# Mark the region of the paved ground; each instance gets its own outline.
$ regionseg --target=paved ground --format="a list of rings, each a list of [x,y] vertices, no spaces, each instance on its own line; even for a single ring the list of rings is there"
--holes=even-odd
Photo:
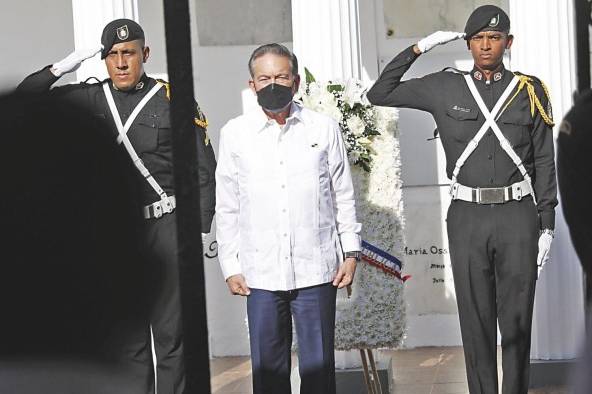
[[[406,350],[391,351],[394,379],[394,394],[468,394],[462,348],[458,347],[434,347]],[[230,357],[226,358],[217,358],[211,361],[212,385],[212,394],[252,394],[250,371],[250,362],[248,357]],[[547,387],[529,390],[529,394],[568,394],[568,389],[564,387]]]

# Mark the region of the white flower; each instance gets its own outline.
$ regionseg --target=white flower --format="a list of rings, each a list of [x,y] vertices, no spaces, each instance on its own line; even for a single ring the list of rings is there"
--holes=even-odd
[[[362,136],[363,133],[365,129],[365,125],[363,121],[356,115],[352,115],[346,122],[348,127],[351,132],[357,137]]]
[[[381,129],[376,124],[376,114],[373,106],[368,103],[364,103],[364,85],[359,80],[351,79],[345,82],[338,81],[320,82],[316,81],[303,86],[296,97],[302,102],[305,107],[333,118],[340,124],[346,145],[346,150],[351,159],[367,171],[369,170],[374,152],[371,139],[366,138],[366,130],[372,135],[381,133]]]
[[[361,137],[363,138],[359,138],[357,142],[361,145],[364,146],[368,146],[372,144],[372,142],[369,138],[365,137]]]
[[[364,92],[363,86],[357,81],[353,79],[349,79],[345,84],[345,88],[342,94],[342,98],[345,103],[352,107],[356,104],[362,104],[362,96]]]
[[[375,126],[377,130],[396,130],[396,123],[398,115],[397,110],[393,108],[383,107],[374,107],[374,116]]]
[[[348,156],[352,164],[359,160],[360,156],[360,152],[353,150],[355,151],[351,151]]]

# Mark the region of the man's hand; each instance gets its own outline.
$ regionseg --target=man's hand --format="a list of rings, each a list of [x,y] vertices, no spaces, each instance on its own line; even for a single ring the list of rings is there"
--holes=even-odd
[[[420,53],[424,53],[427,52],[436,46],[444,44],[464,37],[465,33],[458,32],[444,31],[437,31],[422,39],[418,42],[416,46]]]
[[[353,282],[354,277],[356,268],[356,258],[350,257],[345,259],[344,263],[340,266],[335,278],[333,282],[333,286],[335,286],[339,289],[349,285]]]
[[[65,58],[53,64],[50,70],[55,76],[59,77],[67,73],[73,72],[78,69],[83,61],[89,58],[94,57],[97,53],[101,51],[100,45],[99,47],[83,49],[77,50],[73,52]]]
[[[232,295],[237,295],[246,296],[250,295],[250,290],[247,285],[244,277],[242,274],[238,274],[229,277],[226,281],[228,287]]]
[[[548,233],[544,232],[540,235],[538,242],[538,250],[537,263],[538,267],[537,274],[537,278],[539,277],[544,265],[548,262],[549,258],[549,253],[553,237],[554,236]]]

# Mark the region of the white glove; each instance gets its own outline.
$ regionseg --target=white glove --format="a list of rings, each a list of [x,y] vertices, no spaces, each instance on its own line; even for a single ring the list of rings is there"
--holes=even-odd
[[[544,265],[548,262],[549,258],[549,253],[553,237],[554,236],[550,234],[545,232],[540,235],[538,242],[538,247],[537,266],[538,264],[537,278],[539,277]]]
[[[417,47],[418,47],[421,53],[427,52],[436,46],[440,45],[465,37],[465,33],[448,31],[437,31],[422,39],[417,43]]]
[[[205,254],[206,250],[206,244],[208,233],[201,233],[202,246],[202,250]]]
[[[78,69],[83,61],[90,58],[94,56],[101,51],[100,45],[99,47],[76,50],[70,54],[65,58],[53,64],[51,71],[55,76],[59,77],[67,73],[73,72]]]

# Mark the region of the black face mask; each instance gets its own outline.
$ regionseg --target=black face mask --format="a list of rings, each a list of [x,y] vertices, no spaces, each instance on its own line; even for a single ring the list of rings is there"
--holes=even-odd
[[[284,109],[292,100],[293,96],[292,87],[288,87],[283,85],[272,83],[257,91],[257,96],[259,105],[266,110],[273,112],[278,112]]]

